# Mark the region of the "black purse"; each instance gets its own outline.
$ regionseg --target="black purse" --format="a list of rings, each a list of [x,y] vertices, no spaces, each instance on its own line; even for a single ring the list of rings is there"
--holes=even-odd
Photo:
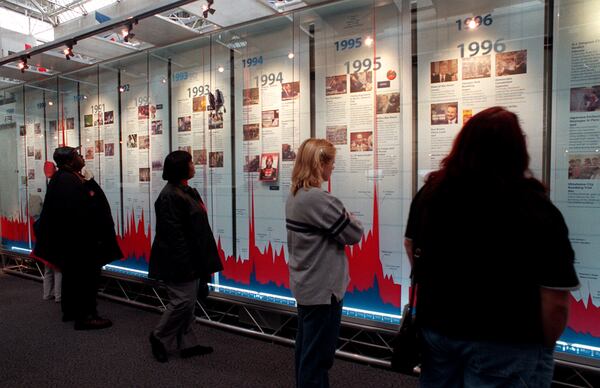
[[[404,306],[399,330],[392,342],[392,347],[393,351],[391,361],[391,366],[394,371],[405,374],[415,374],[415,368],[419,366],[421,362],[421,343],[419,335],[419,330],[416,321],[415,312],[417,281],[416,283],[415,269],[417,260],[420,255],[420,249],[416,249],[413,258],[413,268],[411,272],[411,289],[409,299],[409,303]]]

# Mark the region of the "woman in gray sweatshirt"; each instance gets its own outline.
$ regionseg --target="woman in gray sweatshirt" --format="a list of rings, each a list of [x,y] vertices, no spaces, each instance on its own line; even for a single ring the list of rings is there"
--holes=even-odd
[[[328,387],[328,371],[333,365],[337,340],[339,333],[344,293],[350,281],[345,246],[358,243],[363,235],[363,229],[359,221],[350,214],[339,199],[321,188],[322,184],[329,180],[334,168],[336,149],[330,142],[324,139],[307,139],[299,148],[292,175],[292,187],[286,203],[286,220],[289,256],[290,288],[297,302],[298,318],[298,331],[296,339],[296,387]]]

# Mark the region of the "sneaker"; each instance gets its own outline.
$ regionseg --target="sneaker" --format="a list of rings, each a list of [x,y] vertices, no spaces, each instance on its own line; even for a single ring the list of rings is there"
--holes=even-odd
[[[198,345],[193,347],[181,350],[180,355],[183,358],[188,358],[196,356],[209,354],[213,352],[213,348],[209,346],[206,346]]]
[[[164,346],[156,336],[152,333],[150,333],[149,339],[151,344],[152,352],[154,356],[157,361],[163,363],[168,361],[168,357],[167,352]]]
[[[97,317],[91,317],[83,320],[79,320],[75,321],[74,328],[76,330],[95,330],[108,328],[112,326],[112,322],[108,319],[95,316]]]

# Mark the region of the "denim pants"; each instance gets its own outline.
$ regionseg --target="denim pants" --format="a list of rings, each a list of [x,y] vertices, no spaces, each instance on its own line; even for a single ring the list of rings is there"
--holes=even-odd
[[[424,388],[433,387],[475,387],[479,388],[498,387],[524,387],[541,388],[550,387],[554,369],[553,350],[536,344],[512,344],[488,342],[468,341],[452,339],[427,329],[422,329],[423,349],[423,361],[421,367],[420,387]]]
[[[322,388],[329,387],[328,372],[333,365],[337,341],[339,334],[343,301],[338,301],[332,294],[331,304],[323,305],[298,305],[298,330],[296,340],[295,358],[296,374],[296,387],[301,388],[315,387]]]

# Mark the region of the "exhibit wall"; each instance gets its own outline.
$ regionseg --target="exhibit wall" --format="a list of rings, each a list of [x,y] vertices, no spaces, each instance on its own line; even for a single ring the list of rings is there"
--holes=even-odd
[[[165,183],[162,174],[165,155],[176,149],[191,153],[196,173],[188,183],[198,190],[206,206],[224,270],[214,276],[210,287],[221,296],[287,310],[296,305],[289,288],[287,237],[284,209],[298,146],[309,137],[327,138],[337,149],[335,172],[323,188],[338,196],[365,228],[361,242],[346,248],[351,280],[344,302],[344,320],[371,326],[396,327],[410,287],[410,267],[402,245],[409,205],[425,176],[438,167],[464,123],[486,107],[501,105],[517,113],[526,134],[533,174],[545,182],[569,226],[582,288],[573,293],[569,326],[556,348],[558,357],[600,367],[600,142],[600,0],[390,1],[345,0],[308,8],[229,29],[221,29],[186,42],[145,51],[66,74],[0,91],[0,231],[3,249],[27,255],[36,243],[31,228],[41,210],[47,185],[46,167],[58,145],[80,146],[87,166],[107,194],[124,259],[106,265],[104,270],[145,279],[155,223],[154,203]],[[216,109],[211,105],[210,94],[216,96]]]

